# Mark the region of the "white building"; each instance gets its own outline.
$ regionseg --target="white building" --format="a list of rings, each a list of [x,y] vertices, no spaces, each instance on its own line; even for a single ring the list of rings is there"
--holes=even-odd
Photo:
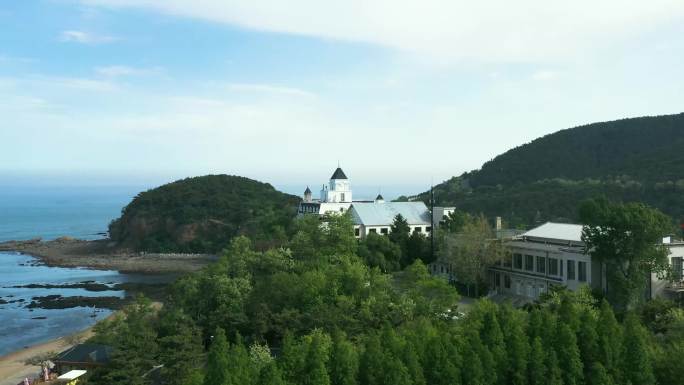
[[[355,234],[357,238],[365,238],[369,233],[388,234],[392,231],[390,227],[397,215],[403,216],[406,220],[410,228],[410,232],[422,233],[428,236],[431,230],[431,215],[426,205],[422,202],[385,202],[382,196],[379,194],[374,202],[354,202],[351,207],[350,210],[354,224]]]
[[[312,196],[312,192],[308,186],[304,193],[303,200],[300,204],[298,211],[299,215],[313,214],[321,215],[333,213],[342,213],[349,209],[352,203],[352,194],[351,183],[341,168],[339,166],[331,176],[328,185],[323,185],[320,191],[320,198],[315,200]]]
[[[583,226],[574,224],[547,223],[515,237],[506,244],[510,252],[507,258],[489,269],[489,278],[493,289],[498,293],[536,299],[553,285],[563,285],[574,291],[585,285],[595,289],[605,290],[605,265],[593,260],[585,249],[585,245],[581,238]],[[645,292],[651,297],[683,298],[684,292],[684,269],[682,261],[684,260],[684,242],[674,243],[664,240],[670,252],[668,258],[674,272],[673,282],[660,279],[653,273]]]

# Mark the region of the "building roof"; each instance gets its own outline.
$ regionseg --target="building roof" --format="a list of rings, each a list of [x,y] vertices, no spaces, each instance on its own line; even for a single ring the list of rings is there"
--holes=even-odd
[[[552,240],[563,240],[577,242],[582,242],[581,238],[583,227],[582,225],[557,223],[548,222],[521,235],[524,237],[549,239]]]
[[[343,171],[340,167],[338,167],[333,174],[330,179],[348,179],[344,172]]]
[[[85,370],[72,370],[62,375],[60,375],[57,379],[60,381],[70,381],[78,378],[82,376],[88,372]]]
[[[384,200],[383,196],[380,194],[379,193],[375,200]]]
[[[304,193],[305,194],[310,194],[312,193],[308,185]]]
[[[422,202],[391,202],[379,203],[373,202],[369,203],[363,202],[354,202],[351,207],[352,218],[355,224],[372,225],[383,225],[388,226],[392,224],[396,216],[400,214],[406,219],[409,225],[429,225],[431,220],[430,214],[426,205]]]
[[[105,364],[109,362],[112,351],[112,347],[105,345],[84,343],[76,345],[73,347],[62,352],[54,361],[57,362],[71,362],[84,363]]]

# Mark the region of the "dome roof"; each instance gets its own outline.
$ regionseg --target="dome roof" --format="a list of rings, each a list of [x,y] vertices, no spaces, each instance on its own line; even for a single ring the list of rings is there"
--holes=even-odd
[[[338,167],[333,174],[330,179],[348,179],[344,172],[343,171],[340,167]]]

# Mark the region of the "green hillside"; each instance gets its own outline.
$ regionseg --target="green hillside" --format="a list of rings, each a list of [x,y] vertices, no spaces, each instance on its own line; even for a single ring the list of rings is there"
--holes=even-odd
[[[110,237],[122,246],[144,251],[215,252],[222,250],[235,235],[248,235],[261,244],[267,245],[285,236],[284,231],[289,225],[296,212],[296,206],[300,198],[279,192],[270,185],[239,176],[219,175],[210,175],[179,180],[139,194],[122,212],[122,216],[109,225]]]
[[[481,169],[466,173],[435,186],[435,199],[438,204],[454,205],[465,211],[485,214],[489,216],[502,216],[513,225],[529,226],[541,221],[576,221],[578,203],[585,199],[601,195],[615,200],[644,202],[656,207],[678,220],[684,220],[684,114],[644,117],[592,124],[559,131],[513,149],[484,164]],[[427,192],[413,198],[427,201]]]

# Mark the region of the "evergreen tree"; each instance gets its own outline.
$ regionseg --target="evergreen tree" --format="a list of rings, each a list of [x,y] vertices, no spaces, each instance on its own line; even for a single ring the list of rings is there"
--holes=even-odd
[[[496,306],[488,302],[480,301],[480,307],[483,311],[482,320],[482,327],[480,333],[482,343],[488,348],[491,353],[496,367],[497,378],[499,384],[506,384],[507,370],[509,366],[505,340],[497,317]],[[487,303],[486,308],[483,304]]]
[[[407,341],[401,353],[400,353],[402,361],[406,367],[411,379],[412,384],[417,385],[426,385],[426,381],[424,376],[423,367],[422,367],[417,353],[414,345],[411,341]],[[457,357],[451,357],[453,361]],[[451,368],[445,368],[445,371],[447,371]],[[452,381],[452,385],[456,383]]]
[[[234,385],[247,385],[252,384],[256,373],[255,372],[248,352],[243,343],[242,339],[239,334],[237,334],[235,343],[230,345],[227,362],[229,375],[229,384]]]
[[[488,373],[483,366],[480,354],[482,349],[478,347],[479,337],[476,333],[466,331],[465,341],[462,345],[462,354],[463,359],[461,383],[469,385],[480,385],[493,384],[496,380],[488,377],[494,373]]]
[[[631,313],[626,316],[624,325],[625,327],[623,341],[623,349],[622,353],[623,363],[623,379],[625,383],[644,385],[650,385],[655,384],[655,379],[652,365],[648,350],[646,338],[646,331],[639,321],[635,314]]]
[[[411,264],[410,257],[408,251],[408,242],[410,234],[410,227],[404,217],[400,214],[398,214],[390,227],[389,239],[401,249],[401,257],[400,262],[402,268]]]
[[[529,385],[546,385],[548,380],[545,362],[545,355],[540,336],[535,336],[531,346],[528,363],[528,371]]]
[[[450,356],[450,352],[447,348],[448,344],[443,337],[432,339],[426,347],[424,374],[426,383],[432,385],[438,385],[457,384],[460,377],[459,368],[455,363],[458,359],[458,351],[451,352],[456,356]],[[480,339],[473,331],[473,338]]]
[[[509,304],[500,306],[499,311],[500,323],[504,332],[507,362],[506,369],[506,376],[508,383],[515,385],[527,385],[527,362],[529,351],[529,341],[525,334],[525,329],[524,320],[519,313],[514,310]]]
[[[558,354],[558,359],[562,375],[563,381],[565,385],[579,385],[583,383],[583,367],[577,343],[576,336],[569,325],[559,322],[558,326],[559,328],[557,337],[556,350]]]
[[[293,335],[290,331],[286,331],[283,338],[280,359],[278,360],[283,377],[289,384],[296,384],[298,380],[304,360],[301,348],[297,343]]]
[[[229,365],[228,361],[229,347],[224,330],[218,327],[213,337],[209,351],[204,380],[204,385],[233,385],[230,381]]]
[[[379,337],[375,334],[372,334],[366,338],[364,346],[365,347],[360,364],[359,373],[359,385],[382,385],[382,372],[385,360]]]
[[[547,358],[546,362],[547,372],[547,385],[564,385],[563,378],[563,374],[558,361],[558,357],[554,349],[550,347],[547,352]]]
[[[332,385],[356,385],[359,365],[359,357],[354,345],[346,339],[346,335],[342,331],[337,331],[333,336],[333,341],[331,355],[329,364],[330,370],[330,379]]]
[[[160,323],[160,336],[159,340],[160,352],[160,360],[163,365],[162,375],[168,385],[185,385],[196,375],[197,369],[201,366],[203,359],[203,349],[201,337],[201,333],[192,320],[180,311],[177,310],[164,313]]]
[[[593,383],[592,371],[594,370],[594,363],[598,362],[599,358],[599,347],[598,345],[599,337],[596,330],[596,322],[591,312],[584,310],[580,316],[580,320],[579,329],[577,333],[577,339],[579,347],[581,359],[583,363],[584,371],[584,376],[589,384]]]
[[[594,362],[591,367],[591,373],[589,377],[591,385],[613,385],[615,384],[605,367],[599,362]]]
[[[598,360],[609,373],[616,382],[621,382],[621,370],[622,334],[621,328],[616,319],[612,309],[608,302],[604,299],[601,303],[599,311],[599,315],[596,329],[598,336]]]
[[[283,380],[281,371],[276,364],[275,361],[271,361],[271,362],[265,365],[260,372],[258,384],[261,385],[285,385],[285,381]]]
[[[324,340],[323,333],[315,331],[311,336],[311,341],[310,341],[304,364],[304,371],[300,378],[300,383],[303,385],[330,385],[330,380],[326,366],[328,359],[328,352]]]

